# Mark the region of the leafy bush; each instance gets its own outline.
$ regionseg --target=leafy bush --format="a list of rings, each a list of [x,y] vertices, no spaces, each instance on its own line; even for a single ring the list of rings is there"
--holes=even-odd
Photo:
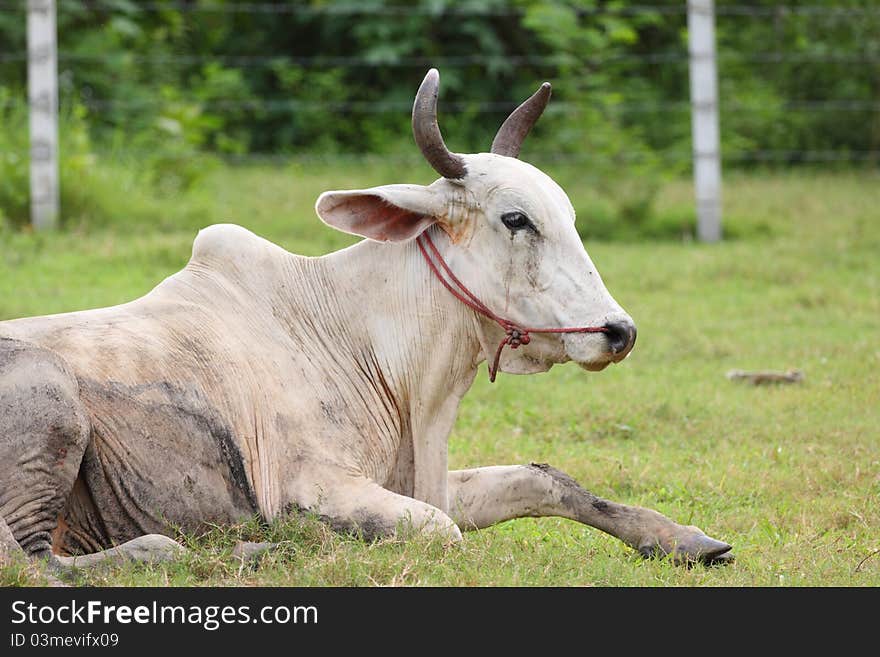
[[[688,80],[685,3],[629,6],[616,0],[476,0],[461,4],[446,0],[374,0],[357,4],[346,0],[308,0],[283,4],[279,11],[223,11],[232,0],[198,0],[157,10],[129,0],[67,0],[59,5],[60,72],[68,94],[97,111],[90,118],[96,140],[154,131],[161,122],[186,109],[181,128],[190,146],[225,153],[262,152],[388,152],[404,132],[413,92],[428,66],[437,62],[443,75],[443,102],[459,106],[443,115],[443,126],[455,149],[470,150],[487,143],[507,108],[502,106],[531,92],[538,80],[552,80],[560,101],[594,105],[613,114],[612,122],[621,128],[641,130],[640,143],[656,151],[689,149]],[[735,0],[718,0],[717,32],[726,146],[747,154],[767,150],[877,150],[880,146],[880,119],[873,106],[878,100],[874,66],[880,17],[875,0],[826,3],[818,12],[791,11],[770,0],[752,0],[747,12],[729,11]],[[0,42],[9,53],[23,51],[25,25],[20,11],[0,11]],[[549,137],[548,148],[604,126],[582,122],[577,112],[558,112],[559,138]],[[19,61],[0,62],[0,80],[19,91],[25,86],[25,68]],[[794,104],[838,100],[853,104],[838,111],[814,111]]]
[[[192,187],[217,164],[216,158],[199,150],[205,129],[197,107],[168,104],[166,113],[150,128],[118,139],[101,150],[96,148],[90,135],[88,112],[82,104],[71,102],[61,109],[59,120],[60,146],[59,151],[60,207],[62,227],[91,228],[112,224],[136,226],[141,221],[159,222],[158,199],[182,192]],[[29,149],[28,108],[0,86],[0,227],[30,229]]]
[[[25,226],[30,221],[29,154],[29,132],[27,107],[17,102],[8,91],[0,86],[0,171],[0,219],[13,226]],[[60,121],[60,182],[62,207],[74,209],[82,206],[83,196],[87,193],[88,181],[97,160],[92,151],[84,109],[79,105],[69,107],[63,112]]]
[[[504,116],[542,80],[553,82],[554,100],[522,152],[529,161],[575,160],[595,193],[591,214],[609,218],[582,228],[585,234],[687,234],[692,223],[687,212],[663,218],[656,209],[656,194],[666,181],[688,170],[691,149],[685,3],[630,6],[617,0],[420,0],[408,3],[401,0],[304,0],[271,10],[225,10],[232,0],[199,0],[162,6],[125,0],[67,0],[59,5],[59,73],[66,114],[62,128],[65,164],[61,175],[77,183],[62,190],[66,223],[74,214],[100,224],[102,211],[78,195],[101,195],[83,188],[116,175],[93,157],[95,149],[123,165],[141,193],[177,194],[193,187],[216,162],[204,153],[235,157],[255,154],[327,156],[361,154],[415,155],[408,122],[413,93],[429,65],[439,66],[442,75],[441,124],[449,146],[460,153],[486,150]],[[729,11],[735,0],[719,0],[717,25],[723,152],[738,154],[724,164],[729,170],[771,151],[794,163],[802,150],[849,152],[861,157],[880,151],[880,118],[875,66],[851,64],[876,61],[880,16],[874,0],[851,0],[848,11],[790,12],[770,0],[752,0],[747,12]],[[16,225],[27,224],[26,125],[21,106],[0,107],[0,220]],[[6,53],[25,51],[23,12],[13,8],[0,13],[0,40]],[[26,66],[14,57],[0,60],[0,79],[10,90],[5,99],[25,96]]]

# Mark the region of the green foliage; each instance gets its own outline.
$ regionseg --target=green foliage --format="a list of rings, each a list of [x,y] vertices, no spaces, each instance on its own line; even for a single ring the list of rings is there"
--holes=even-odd
[[[771,0],[761,0],[749,5],[767,12],[761,17],[726,15],[718,23],[718,47],[723,56],[720,61],[719,76],[722,93],[722,132],[729,144],[748,152],[767,150],[791,151],[814,150],[833,150],[842,152],[876,151],[880,145],[880,114],[877,110],[880,93],[876,73],[876,62],[880,51],[876,37],[880,27],[880,12],[875,0],[856,0],[844,3],[814,3],[828,10],[837,8],[845,11],[833,12],[787,11]],[[825,101],[840,102],[839,108],[821,109],[810,106]],[[797,162],[800,156],[793,152],[788,161]]]
[[[134,155],[124,148],[114,155],[112,147],[106,147],[102,155],[97,155],[89,130],[89,114],[81,104],[73,103],[62,109],[60,120],[60,200],[62,225],[75,228],[96,228],[110,224],[125,229],[135,229],[144,221],[156,222],[158,199],[190,188],[217,164],[215,159],[201,152],[189,139],[197,133],[198,116],[182,107],[174,119],[170,113],[152,129],[135,134],[126,143],[145,146]],[[28,140],[28,118],[26,109],[21,103],[9,102],[10,93],[0,86],[0,201],[0,228],[28,228],[30,223]]]
[[[9,92],[0,86],[0,123],[3,127],[0,131],[0,225],[15,219],[17,223],[28,215],[29,196],[27,122],[27,113],[21,105],[9,104]]]
[[[62,131],[88,126],[92,152],[110,153],[113,161],[129,162],[152,192],[175,193],[196,184],[216,162],[205,156],[378,154],[416,158],[408,119],[413,93],[430,64],[442,69],[440,119],[448,145],[460,153],[486,151],[502,118],[543,80],[553,81],[555,98],[525,146],[522,157],[537,162],[577,161],[598,202],[590,213],[600,217],[581,233],[587,237],[679,235],[692,233],[688,211],[659,216],[656,209],[657,190],[691,167],[685,3],[660,11],[615,0],[416,0],[366,0],[304,0],[277,3],[279,11],[211,11],[234,0],[200,0],[155,11],[129,0],[65,0],[59,4],[60,72],[63,106],[88,109],[86,116],[69,118]],[[738,2],[719,0],[717,27],[723,151],[733,156],[724,165],[729,171],[772,150],[784,163],[798,163],[804,150],[862,153],[880,150],[880,89],[875,75],[880,14],[873,0],[853,0],[842,13],[787,11],[771,0],[756,0],[748,5],[757,15],[726,12]],[[4,172],[0,209],[9,222],[20,225],[25,191],[18,162],[27,154],[19,115],[0,125]],[[0,37],[4,53],[24,53],[25,27],[20,10],[0,10]],[[25,98],[25,63],[0,58],[0,80],[10,101]],[[828,101],[843,101],[839,107],[815,107]]]
[[[127,0],[66,0],[60,4],[59,25],[62,82],[67,95],[96,110],[89,119],[101,139],[174,127],[190,146],[224,153],[265,152],[388,152],[407,141],[408,103],[429,62],[456,61],[443,69],[443,104],[456,110],[441,112],[445,131],[456,150],[478,151],[487,146],[507,107],[476,113],[485,103],[516,103],[545,78],[554,82],[556,102],[566,107],[538,129],[542,151],[577,153],[608,161],[624,151],[689,151],[689,115],[667,104],[688,100],[685,11],[619,11],[629,6],[616,0],[472,0],[468,2],[376,0],[355,4],[342,0],[310,0],[277,4],[299,11],[214,11],[198,9],[232,4],[232,0],[197,0],[187,12],[176,6],[153,12]],[[880,100],[870,57],[876,58],[880,16],[872,0],[849,2],[846,6],[866,14],[789,12],[769,0],[757,0],[748,6],[764,13],[757,15],[724,13],[734,1],[721,0],[717,29],[726,145],[735,151],[864,149],[880,147],[880,116],[869,105]],[[12,53],[24,49],[24,24],[18,12],[0,12],[0,39]],[[0,80],[18,92],[24,87],[24,62],[0,62]],[[868,104],[838,111],[810,111],[791,103],[838,99]],[[656,55],[678,55],[668,60],[651,60]],[[781,61],[761,59],[776,53]]]
[[[0,86],[0,123],[4,127],[0,132],[0,221],[15,226],[22,226],[29,222],[29,202],[28,117],[26,107],[19,103],[11,102],[11,94]],[[61,119],[60,168],[61,204],[75,213],[93,205],[91,182],[96,162],[89,136],[85,109],[80,105],[75,105],[63,111]]]

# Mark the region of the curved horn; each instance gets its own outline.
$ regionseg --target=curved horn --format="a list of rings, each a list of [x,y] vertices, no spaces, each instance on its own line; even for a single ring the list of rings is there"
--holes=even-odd
[[[518,157],[524,139],[543,112],[549,101],[551,94],[551,84],[545,81],[537,91],[510,114],[498,131],[492,143],[491,152],[497,154],[513,157]]]
[[[444,142],[438,125],[436,108],[439,86],[439,72],[433,68],[428,72],[420,86],[413,105],[412,122],[413,131],[416,142],[429,164],[439,173],[446,178],[461,179],[466,175],[467,171],[462,157],[449,151]]]

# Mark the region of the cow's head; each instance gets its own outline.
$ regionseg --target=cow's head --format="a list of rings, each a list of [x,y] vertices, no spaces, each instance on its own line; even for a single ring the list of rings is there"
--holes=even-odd
[[[413,111],[413,128],[416,141],[430,165],[443,177],[428,186],[390,185],[361,190],[324,192],[317,201],[316,210],[323,221],[340,230],[378,241],[400,242],[412,240],[435,223],[449,236],[439,247],[452,271],[489,309],[526,327],[607,327],[606,333],[532,334],[531,342],[514,351],[506,349],[500,363],[502,372],[527,373],[547,370],[552,364],[572,360],[589,370],[599,370],[626,357],[634,345],[636,330],[631,319],[608,293],[575,228],[575,212],[565,192],[545,173],[517,158],[522,142],[550,99],[550,85],[546,83],[507,118],[495,138],[490,153],[454,154],[446,148],[435,117],[440,74],[433,68],[426,76],[416,96]],[[494,322],[480,317],[479,332],[484,351],[490,358],[503,332]]]

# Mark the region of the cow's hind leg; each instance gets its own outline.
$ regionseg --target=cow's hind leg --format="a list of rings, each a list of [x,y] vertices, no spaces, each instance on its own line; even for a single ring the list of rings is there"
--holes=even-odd
[[[0,568],[7,566],[13,565],[28,566],[28,561],[26,555],[19,545],[5,521],[1,516],[0,518]],[[48,586],[67,586],[63,582],[49,573],[40,573],[40,576]]]
[[[0,566],[6,565],[20,559],[24,559],[24,552],[18,544],[4,519],[0,516]]]
[[[148,534],[128,541],[118,546],[101,551],[84,555],[56,557],[57,563],[63,570],[86,569],[105,563],[122,563],[126,562],[155,563],[171,561],[187,551],[184,547],[169,537],[159,534]]]
[[[450,513],[462,529],[482,528],[505,520],[521,517],[559,516],[572,519],[599,529],[621,540],[645,556],[670,554],[676,562],[702,561],[706,563],[722,562],[731,560],[730,546],[707,536],[696,527],[680,525],[653,510],[620,504],[599,498],[583,488],[569,476],[545,464],[531,464],[527,466],[495,466],[450,472],[448,482]]]
[[[0,339],[0,514],[18,546],[30,557],[52,559],[53,534],[72,488],[89,438],[88,416],[80,400],[77,382],[61,360],[50,352],[14,340]]]

